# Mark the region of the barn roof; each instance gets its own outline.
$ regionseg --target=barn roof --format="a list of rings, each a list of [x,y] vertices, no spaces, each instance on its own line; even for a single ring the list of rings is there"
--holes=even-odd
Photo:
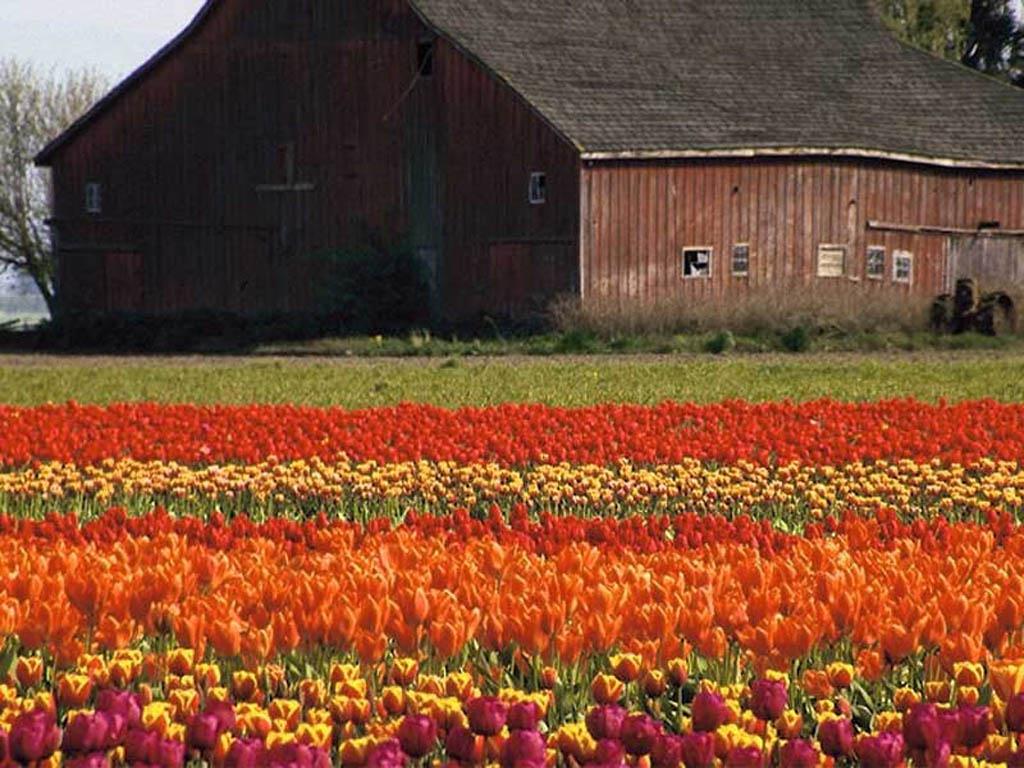
[[[954,166],[1024,168],[1024,91],[903,45],[881,26],[865,0],[473,0],[409,0],[426,23],[513,88],[540,115],[589,159],[775,155],[849,155],[884,157]],[[198,30],[220,0],[208,0],[190,25],[39,154],[36,162],[48,165],[57,151],[144,78]]]
[[[411,0],[425,21],[511,85],[553,126],[590,158],[682,156],[708,154],[846,154],[888,156],[947,164],[1024,166],[1024,91],[899,43],[882,25],[864,0],[472,0]]]

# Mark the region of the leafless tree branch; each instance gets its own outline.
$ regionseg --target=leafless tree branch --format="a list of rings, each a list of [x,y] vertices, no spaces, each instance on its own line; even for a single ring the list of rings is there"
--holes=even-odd
[[[34,167],[33,156],[48,142],[88,109],[108,87],[104,78],[91,70],[73,71],[59,74],[42,72],[31,65],[14,59],[0,59],[0,270],[11,269],[26,275],[33,280],[52,313],[54,309],[54,260],[49,237],[44,222],[49,214],[49,173]]]

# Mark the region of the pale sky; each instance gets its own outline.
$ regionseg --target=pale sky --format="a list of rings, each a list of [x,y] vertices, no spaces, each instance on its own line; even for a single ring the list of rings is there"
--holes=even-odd
[[[202,5],[202,0],[0,0],[0,58],[11,55],[30,60],[45,68],[58,68],[92,66],[114,80],[125,76],[184,28]]]
[[[46,69],[91,66],[115,80],[121,78],[142,63],[188,24],[202,4],[202,0],[0,0],[0,58],[10,56],[29,60]]]

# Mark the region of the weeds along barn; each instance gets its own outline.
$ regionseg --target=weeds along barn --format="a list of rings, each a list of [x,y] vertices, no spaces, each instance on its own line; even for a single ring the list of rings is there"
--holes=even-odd
[[[201,308],[246,313],[317,310],[318,254],[349,247],[373,231],[406,243],[430,276],[434,315],[450,319],[529,312],[561,293],[596,300],[732,301],[759,287],[849,285],[851,291],[939,294],[961,273],[1005,282],[1024,279],[1024,92],[900,44],[883,29],[866,0],[390,0],[209,0],[189,27],[40,153],[38,163],[52,168],[61,308],[169,313]]]

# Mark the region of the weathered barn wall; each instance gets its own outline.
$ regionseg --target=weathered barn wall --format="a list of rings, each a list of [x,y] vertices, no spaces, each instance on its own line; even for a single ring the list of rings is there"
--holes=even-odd
[[[369,228],[402,239],[434,265],[439,290],[436,308],[455,317],[512,303],[507,281],[492,282],[492,242],[531,243],[529,258],[548,241],[564,243],[570,269],[576,267],[575,226],[578,214],[575,155],[514,94],[448,45],[438,44],[432,77],[417,78],[421,45],[431,35],[403,0],[369,0],[357,3],[231,1],[219,3],[201,28],[58,153],[54,161],[55,217],[60,249],[59,292],[64,309],[128,309],[162,313],[204,308],[249,312],[318,310],[319,264],[308,257],[357,242]],[[526,190],[530,170],[549,172],[552,204],[530,207]],[[91,216],[83,209],[86,183],[102,184],[103,213]]]
[[[810,285],[839,282],[871,291],[891,291],[932,295],[945,289],[949,236],[872,228],[868,222],[974,229],[982,222],[998,222],[1003,229],[1024,229],[1024,174],[952,170],[922,165],[836,159],[764,159],[684,161],[640,164],[624,163],[587,164],[582,172],[583,292],[585,299],[656,301],[671,298],[716,301],[737,299],[758,288],[774,285]],[[820,244],[847,245],[846,274],[841,278],[817,277],[817,257]],[[711,277],[682,278],[682,249],[693,246],[713,246]],[[913,278],[910,284],[893,283],[893,254],[897,249],[913,253]],[[886,251],[884,277],[879,280],[866,278],[867,246],[883,246]],[[749,242],[749,276],[731,275],[731,247]]]
[[[445,238],[448,257],[447,294],[468,313],[515,314],[541,309],[556,294],[577,292],[578,284],[579,161],[577,152],[505,87],[446,42],[438,45],[439,99],[445,110]],[[529,204],[529,179],[533,172],[545,173],[548,199],[542,206]]]

